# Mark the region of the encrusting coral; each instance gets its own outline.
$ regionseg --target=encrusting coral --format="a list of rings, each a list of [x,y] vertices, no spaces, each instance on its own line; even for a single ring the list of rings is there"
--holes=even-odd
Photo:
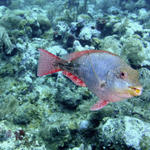
[[[120,0],[107,1],[101,0],[80,0],[67,0],[63,1],[59,0],[41,0],[31,1],[13,0],[9,6],[0,6],[0,102],[0,149],[6,150],[11,149],[19,149],[58,150],[62,149],[67,150],[86,150],[113,149],[118,150],[133,149],[138,150],[142,149],[149,150],[150,136],[149,122],[150,118],[149,107],[150,109],[150,70],[150,23],[149,19],[150,13],[149,0],[130,0],[132,1]],[[39,55],[38,47],[45,49],[60,57],[64,57],[69,53],[76,51],[91,49],[107,50],[121,56],[126,61],[135,69],[138,69],[143,90],[142,95],[122,102],[112,103],[101,110],[96,112],[89,111],[90,106],[92,106],[97,99],[86,87],[78,87],[60,73],[55,74],[42,77],[37,77],[37,63]]]

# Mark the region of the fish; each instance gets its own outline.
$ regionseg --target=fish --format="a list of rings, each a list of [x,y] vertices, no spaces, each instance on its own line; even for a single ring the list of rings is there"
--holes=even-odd
[[[121,57],[113,53],[107,51],[101,50],[87,50],[76,52],[69,54],[63,58],[61,58],[43,49],[39,49],[40,55],[38,65],[37,76],[42,76],[55,73],[61,71],[67,77],[72,80],[75,84],[79,86],[86,87],[96,95],[100,99],[89,109],[92,111],[96,111],[101,109],[108,104],[112,102],[116,102],[121,100],[130,98],[134,96],[139,96],[142,92],[142,86],[139,81],[139,75],[138,71],[129,66]]]

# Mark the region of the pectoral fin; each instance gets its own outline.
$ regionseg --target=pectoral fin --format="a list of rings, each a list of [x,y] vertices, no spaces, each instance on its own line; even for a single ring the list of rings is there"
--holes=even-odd
[[[109,103],[109,101],[105,100],[100,100],[89,109],[92,111],[100,110],[101,109]]]

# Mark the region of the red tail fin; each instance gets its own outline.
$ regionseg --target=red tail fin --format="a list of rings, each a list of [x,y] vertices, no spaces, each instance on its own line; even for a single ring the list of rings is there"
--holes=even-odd
[[[62,61],[61,60],[60,58],[49,52],[43,49],[39,49],[40,53],[39,63],[38,64],[38,68],[37,75],[40,76],[41,76],[54,73],[62,70],[60,68],[58,65],[58,62]]]

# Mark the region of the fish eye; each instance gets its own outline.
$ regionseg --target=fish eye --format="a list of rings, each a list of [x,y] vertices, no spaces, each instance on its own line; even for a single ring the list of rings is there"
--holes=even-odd
[[[127,73],[125,72],[121,72],[120,74],[120,78],[123,79],[125,79],[127,77]]]

